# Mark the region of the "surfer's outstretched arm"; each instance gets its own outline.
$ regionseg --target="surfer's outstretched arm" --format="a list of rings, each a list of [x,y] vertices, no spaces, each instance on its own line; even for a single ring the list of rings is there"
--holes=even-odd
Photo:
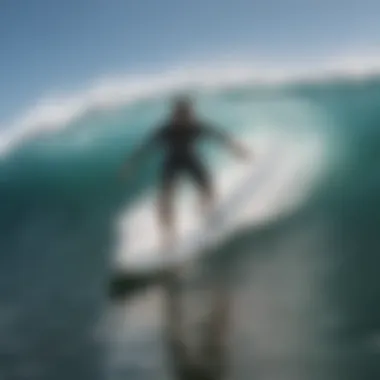
[[[216,128],[208,125],[205,129],[207,135],[217,141],[221,143],[226,147],[237,157],[243,159],[248,159],[252,154],[248,147],[235,139],[227,133]]]
[[[153,150],[158,144],[159,140],[159,132],[156,132],[149,136],[146,140],[134,150],[130,156],[124,161],[121,171],[121,175],[127,176],[134,172],[137,167],[146,154]]]

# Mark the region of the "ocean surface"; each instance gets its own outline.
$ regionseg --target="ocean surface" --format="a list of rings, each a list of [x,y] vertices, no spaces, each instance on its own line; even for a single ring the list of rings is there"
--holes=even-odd
[[[224,86],[192,86],[190,90],[202,116],[250,146],[255,155],[249,163],[237,162],[219,146],[206,142],[201,148],[213,171],[221,202],[231,196],[239,201],[223,208],[222,218],[228,219],[228,227],[210,255],[198,260],[207,276],[220,275],[227,287],[232,317],[228,330],[228,379],[293,380],[332,379],[375,380],[380,378],[380,280],[379,276],[380,176],[378,168],[380,156],[380,78],[374,76],[357,78],[333,77],[262,84],[241,83]],[[157,285],[137,288],[116,301],[109,298],[109,283],[114,272],[122,269],[130,275],[153,272],[162,261],[154,202],[162,152],[151,152],[131,180],[119,178],[120,166],[128,155],[166,115],[173,90],[160,92],[159,82],[154,93],[101,107],[97,105],[61,118],[59,128],[49,117],[28,127],[26,122],[17,130],[17,123],[1,133],[0,187],[0,379],[58,379],[169,379],[170,355],[165,351],[162,289]],[[195,195],[185,182],[178,202],[180,233],[183,240],[199,227]],[[189,292],[202,310],[202,295],[194,278]],[[241,184],[256,170],[255,179],[242,189]],[[51,106],[52,113],[61,111]]]

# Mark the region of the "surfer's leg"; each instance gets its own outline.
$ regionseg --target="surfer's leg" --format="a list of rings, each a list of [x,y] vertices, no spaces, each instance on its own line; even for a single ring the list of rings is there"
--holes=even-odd
[[[172,199],[174,192],[173,186],[167,186],[161,190],[159,202],[159,219],[160,227],[162,231],[163,235],[164,243],[165,247],[174,237],[174,225],[173,204]]]
[[[212,210],[214,206],[215,201],[214,192],[211,183],[207,183],[207,185],[204,185],[201,189],[201,200],[202,212],[204,217],[207,217]]]
[[[200,159],[193,158],[188,164],[188,170],[191,177],[199,189],[201,193],[201,210],[204,217],[206,217],[212,210],[214,205],[215,197],[214,189],[212,181],[211,176],[207,169]]]
[[[162,176],[161,185],[158,204],[158,208],[159,224],[162,231],[163,240],[164,246],[168,246],[173,242],[175,238],[175,234],[174,205],[175,181],[177,173],[176,167],[173,162],[169,162],[165,164]]]

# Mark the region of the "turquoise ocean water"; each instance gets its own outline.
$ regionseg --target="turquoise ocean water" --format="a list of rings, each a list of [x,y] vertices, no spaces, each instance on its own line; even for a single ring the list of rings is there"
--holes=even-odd
[[[213,272],[227,268],[235,319],[230,332],[231,379],[380,379],[380,281],[378,277],[380,242],[378,235],[380,220],[380,179],[377,166],[380,153],[380,79],[374,76],[363,79],[343,78],[261,85],[241,84],[226,88],[192,89],[200,114],[248,143],[258,154],[256,166],[265,165],[267,176],[251,187],[255,195],[238,214],[245,212],[248,222],[223,244],[205,265]],[[110,108],[94,108],[66,122],[64,127],[24,139],[2,155],[0,163],[0,379],[39,379],[168,378],[161,338],[162,326],[159,289],[153,287],[115,303],[107,298],[107,286],[116,261],[132,272],[157,259],[157,239],[151,205],[158,174],[160,153],[153,153],[142,165],[142,170],[130,181],[122,181],[116,176],[122,161],[167,111],[169,96],[159,93]],[[242,164],[236,164],[215,146],[206,144],[203,148],[223,192],[227,193],[245,176]],[[182,200],[185,230],[195,223],[188,214],[186,200]],[[274,157],[260,161],[261,154]]]

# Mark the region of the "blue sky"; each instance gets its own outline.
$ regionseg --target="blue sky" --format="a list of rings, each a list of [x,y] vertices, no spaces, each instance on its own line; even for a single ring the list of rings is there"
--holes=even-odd
[[[157,70],[177,63],[200,58],[212,58],[226,54],[271,60],[303,59],[308,60],[333,54],[338,50],[350,51],[361,47],[372,48],[380,45],[380,2],[376,0],[351,1],[347,0],[174,0],[0,0],[0,45],[1,49],[0,84],[0,122],[14,118],[19,111],[31,105],[40,97],[58,91],[75,91],[83,86],[90,85],[92,80],[108,75]]]

